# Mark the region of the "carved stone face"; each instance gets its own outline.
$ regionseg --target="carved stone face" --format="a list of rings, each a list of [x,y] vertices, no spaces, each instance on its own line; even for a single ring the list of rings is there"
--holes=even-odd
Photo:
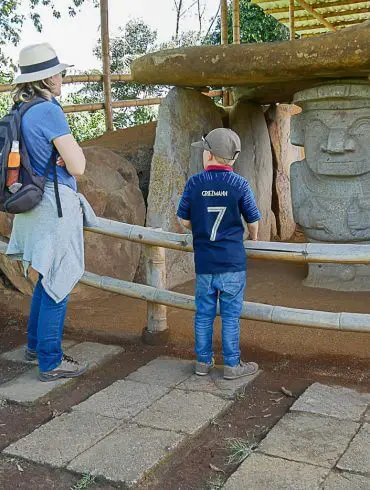
[[[307,109],[300,123],[304,123],[304,144],[307,163],[314,173],[323,175],[344,176],[353,176],[360,175],[370,172],[370,111],[368,107],[352,109],[340,107],[339,101],[336,109],[320,109],[319,103],[314,110]]]

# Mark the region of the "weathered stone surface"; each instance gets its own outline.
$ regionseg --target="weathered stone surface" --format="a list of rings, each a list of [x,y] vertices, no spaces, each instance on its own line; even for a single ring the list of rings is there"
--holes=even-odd
[[[75,410],[95,413],[101,415],[118,419],[128,419],[136,415],[168,392],[168,388],[157,385],[140,383],[126,380],[119,380],[107,388],[95,394],[85,401],[74,407]]]
[[[259,232],[258,236],[259,240],[270,241],[273,221],[271,208],[272,196],[272,187],[273,171],[271,146],[266,122],[262,108],[256,104],[242,101],[238,101],[230,113],[230,128],[236,132],[240,137],[242,144],[242,150],[234,166],[235,171],[247,179],[254,193],[258,207],[262,214],[262,219],[259,225]]]
[[[43,464],[47,464],[54,467],[61,467],[65,466],[78,455],[92,446],[109,434],[112,430],[118,426],[119,422],[114,419],[88,413],[73,412],[69,414],[64,414],[54,419],[37,429],[26,437],[7,447],[3,452],[6,454],[20,457]]]
[[[167,231],[184,233],[185,229],[180,225],[176,216],[177,207],[187,180],[191,175],[202,170],[202,150],[191,147],[191,143],[200,139],[203,134],[222,125],[221,112],[208,97],[194,90],[174,88],[168,94],[160,106],[154,151],[151,169],[150,189],[148,199],[147,226],[162,228]],[[167,282],[169,287],[185,282],[193,277],[194,272],[193,258],[192,254],[166,250]]]
[[[259,372],[252,376],[245,377],[234,380],[227,380],[223,379],[223,369],[221,366],[213,369],[208,376],[201,377],[194,374],[183,382],[178,385],[177,389],[188,391],[196,391],[208,393],[228,399],[233,398],[235,394],[243,391],[260,373]]]
[[[108,480],[125,484],[130,487],[142,479],[146,472],[155,466],[162,460],[180,443],[184,436],[173,432],[141,427],[129,424],[121,427],[70,463],[67,469],[81,473],[88,473],[101,476]]]
[[[151,384],[158,385],[170,388],[175,386],[191,376],[194,372],[194,363],[191,361],[169,358],[157,358],[129,375],[126,379],[128,380]]]
[[[328,417],[318,417],[314,415],[302,413],[289,413],[281,419],[262,442],[259,447],[259,451],[270,455],[320,466],[330,468],[334,465],[340,456],[344,452],[350,441],[360,426],[353,421],[341,421]]]
[[[295,402],[291,408],[292,411],[300,411],[307,412],[334,417],[340,419],[344,419],[356,421],[360,421],[370,401],[370,394],[363,394],[350,389],[337,386],[329,386],[315,383],[310,386],[300,398]]]
[[[246,489],[261,490],[271,489],[278,490],[318,490],[321,484],[328,473],[328,469],[320,468],[310,465],[267,456],[259,454],[252,454],[242,464],[238,469],[227,481],[223,488],[225,490],[242,490]]]
[[[1,356],[3,359],[14,362],[19,362],[29,364],[37,364],[37,361],[26,361],[24,357],[26,346],[27,345],[23,345],[7,352],[4,352]],[[71,340],[66,340],[64,341],[63,342],[63,350],[67,350],[79,342]]]
[[[302,111],[298,106],[285,104],[272,105],[265,115],[266,117],[272,150],[274,175],[273,180],[272,196],[273,210],[276,218],[277,230],[277,234],[280,240],[289,240],[295,231],[296,225],[293,216],[290,183],[290,165],[294,162],[304,159],[304,151],[302,147],[294,146],[290,143],[290,124],[291,116]]]
[[[85,174],[78,180],[79,191],[86,196],[98,216],[139,225],[144,225],[145,219],[145,205],[143,197],[138,185],[138,179],[135,169],[129,162],[112,151],[105,148],[95,147],[84,148],[87,163]],[[85,234],[85,252],[86,270],[99,274],[131,281],[135,275],[139,260],[141,250],[139,245],[128,241],[90,233]]]
[[[226,401],[207,393],[195,392],[186,392],[175,389],[135,417],[133,420],[139,424],[157,428],[184,432],[190,434],[195,433],[229,405],[229,402]]]
[[[368,76],[370,64],[370,51],[369,40],[370,23],[366,22],[354,27],[345,29],[333,34],[298,40],[275,43],[261,43],[219,46],[201,46],[175,49],[152,53],[135,60],[131,68],[134,81],[146,83],[187,86],[246,86],[251,88],[264,86],[258,92],[253,94],[254,100],[262,103],[281,102],[288,102],[304,81],[311,81],[312,85],[323,79],[331,78]],[[276,88],[277,83],[280,90],[271,91],[270,85]]]
[[[110,149],[127,159],[134,166],[138,176],[140,188],[146,201],[149,191],[150,171],[154,145],[156,128],[157,124],[155,121],[149,123],[135,126],[130,128],[120,129],[113,132],[108,132],[101,136],[92,140],[84,141],[82,147],[98,146]]]
[[[30,268],[28,277],[25,277],[23,267],[21,263],[10,259],[6,255],[0,254],[0,269],[10,283],[19,291],[23,294],[28,295],[32,295],[34,286],[38,279],[38,274]]]
[[[329,476],[325,483],[323,487],[324,490],[368,490],[370,487],[370,478],[359,475],[349,473],[345,472],[341,473],[336,473],[332,472]]]
[[[357,472],[369,476],[370,474],[370,424],[365,423],[353,440],[348,448],[336,466],[341,469]]]
[[[69,379],[61,379],[54,381],[44,382],[40,382],[38,378],[38,369],[35,368],[11,380],[7,383],[0,385],[0,399],[3,398],[21,403],[31,403],[48,394],[55,388],[72,381]],[[70,355],[76,359],[82,361],[89,363],[89,369],[95,367],[96,365],[117,354],[123,350],[121,347],[88,342],[83,342],[72,347],[66,350],[66,354]]]
[[[367,243],[370,239],[370,200],[366,190],[370,182],[370,120],[369,116],[370,104],[370,87],[368,83],[360,83],[356,80],[343,82],[339,81],[296,93],[293,101],[303,109],[302,113],[292,117],[292,143],[304,147],[306,159],[291,165],[291,182],[294,220],[299,224],[310,241],[326,242]],[[370,266],[363,265],[310,264],[308,276],[304,284],[308,286],[347,291],[370,290]]]

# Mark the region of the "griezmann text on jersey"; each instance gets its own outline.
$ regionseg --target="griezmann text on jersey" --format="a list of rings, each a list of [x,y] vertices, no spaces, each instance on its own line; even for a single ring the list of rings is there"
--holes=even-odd
[[[242,271],[246,269],[246,256],[243,243],[244,228],[242,216],[248,224],[261,220],[261,214],[257,208],[254,196],[247,180],[232,171],[231,167],[220,166],[220,167],[208,167],[206,171],[192,176],[185,185],[184,192],[179,204],[177,214],[180,218],[191,221],[192,227],[195,258],[195,270],[197,274],[212,274]]]

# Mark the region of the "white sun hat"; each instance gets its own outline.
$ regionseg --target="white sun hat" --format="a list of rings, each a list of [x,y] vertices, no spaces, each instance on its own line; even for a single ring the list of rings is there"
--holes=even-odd
[[[20,51],[19,60],[19,66],[20,74],[15,79],[14,83],[17,84],[42,80],[60,73],[69,67],[74,66],[63,63],[60,63],[55,51],[49,43],[40,43],[27,46]]]

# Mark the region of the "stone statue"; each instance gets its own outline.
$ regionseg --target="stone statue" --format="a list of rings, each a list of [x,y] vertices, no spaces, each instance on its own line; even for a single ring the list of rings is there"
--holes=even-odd
[[[299,92],[294,96],[294,103],[302,108],[302,113],[293,116],[291,126],[291,140],[294,145],[304,146],[306,159],[291,165],[291,181],[293,212],[295,219],[311,242],[364,243],[370,242],[370,85],[365,82],[350,80],[331,83]],[[339,290],[370,290],[370,267],[363,265],[310,264],[306,285]]]

